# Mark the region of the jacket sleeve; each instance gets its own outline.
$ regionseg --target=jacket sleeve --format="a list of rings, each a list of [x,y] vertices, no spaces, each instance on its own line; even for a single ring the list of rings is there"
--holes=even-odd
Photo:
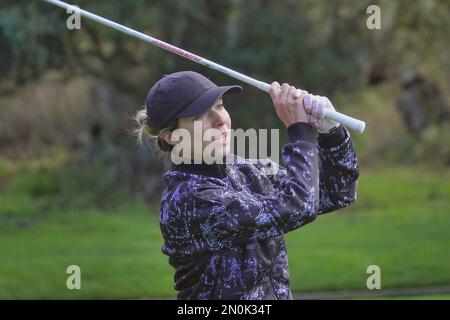
[[[281,180],[277,189],[271,195],[262,195],[251,192],[244,186],[236,186],[240,191],[228,187],[225,183],[208,183],[191,180],[169,200],[165,202],[162,214],[167,213],[162,225],[163,233],[173,232],[170,237],[165,237],[167,248],[174,247],[184,250],[181,254],[189,254],[195,251],[206,249],[213,250],[231,246],[235,244],[242,244],[255,239],[265,239],[277,236],[300,227],[310,222],[316,218],[319,206],[319,182],[318,151],[316,147],[314,129],[308,124],[304,124],[295,139],[283,146],[282,155],[286,168],[287,173]]]
[[[348,206],[356,200],[357,194],[357,180],[359,176],[359,170],[357,158],[355,154],[349,132],[344,126],[340,126],[336,132],[329,134],[319,134],[318,143],[319,156],[320,160],[319,166],[320,174],[320,203],[319,214],[323,214],[332,211]]]
[[[351,139],[350,134],[344,126],[340,126],[334,133],[328,134],[319,134],[317,141],[317,147],[319,154],[319,190],[320,198],[318,214],[323,214],[349,205],[356,200],[357,194],[357,180],[359,176],[359,169],[356,155],[354,151]],[[278,188],[280,183],[288,173],[283,167],[278,166],[275,174],[268,176],[274,188]],[[289,137],[296,136],[299,124],[293,124],[288,129]],[[270,160],[270,165],[272,168],[278,165]],[[267,163],[263,163],[259,166],[267,166]]]

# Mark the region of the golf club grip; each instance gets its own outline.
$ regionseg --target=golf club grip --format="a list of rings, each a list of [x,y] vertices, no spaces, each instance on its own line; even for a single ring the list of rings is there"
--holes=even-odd
[[[365,122],[346,115],[336,111],[330,110],[325,110],[325,117],[329,119],[333,120],[339,123],[360,133],[364,132],[365,126]]]
[[[351,129],[360,133],[364,132],[365,126],[365,122],[346,115],[336,111],[330,110],[325,110],[325,118],[327,118],[335,121]],[[269,84],[265,83],[261,83],[258,85],[254,85],[257,87],[262,90],[268,93],[271,86]]]

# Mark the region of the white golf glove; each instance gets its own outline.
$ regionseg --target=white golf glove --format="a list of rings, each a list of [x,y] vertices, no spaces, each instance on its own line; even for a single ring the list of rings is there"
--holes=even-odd
[[[303,100],[304,107],[307,114],[307,119],[310,124],[317,128],[319,133],[327,133],[333,128],[340,124],[330,119],[324,118],[326,109],[335,111],[335,109],[329,99],[325,97],[311,94],[306,94]]]

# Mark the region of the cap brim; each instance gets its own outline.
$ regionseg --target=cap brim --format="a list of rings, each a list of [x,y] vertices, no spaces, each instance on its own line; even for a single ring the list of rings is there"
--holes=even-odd
[[[185,117],[189,117],[199,115],[204,113],[208,111],[223,95],[239,93],[242,89],[242,86],[218,86],[212,87],[198,97],[187,106],[179,113],[175,116],[176,118]]]

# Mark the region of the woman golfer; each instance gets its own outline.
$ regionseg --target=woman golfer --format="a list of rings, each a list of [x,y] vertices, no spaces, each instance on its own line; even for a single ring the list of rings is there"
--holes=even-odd
[[[289,283],[288,259],[283,235],[313,221],[317,216],[350,205],[356,198],[356,188],[359,171],[349,132],[346,128],[323,118],[325,108],[335,109],[327,98],[309,94],[286,84],[272,83],[270,93],[276,113],[287,129],[288,141],[282,148],[283,168],[271,160],[247,161],[230,153],[230,136],[231,120],[222,100],[223,95],[241,91],[240,86],[218,86],[198,73],[187,71],[167,75],[157,82],[150,90],[145,108],[136,114],[138,139],[148,135],[157,139],[158,145],[162,151],[181,150],[181,163],[175,164],[164,175],[166,186],[161,199],[160,225],[164,240],[163,253],[169,256],[169,263],[175,268],[174,285],[180,299],[292,299]],[[212,143],[223,161],[209,162],[203,160],[204,151]],[[196,123],[201,123],[202,134],[213,128],[221,133],[208,141],[195,134]],[[181,139],[175,133],[180,129],[192,135]],[[201,147],[185,148],[196,144]]]

